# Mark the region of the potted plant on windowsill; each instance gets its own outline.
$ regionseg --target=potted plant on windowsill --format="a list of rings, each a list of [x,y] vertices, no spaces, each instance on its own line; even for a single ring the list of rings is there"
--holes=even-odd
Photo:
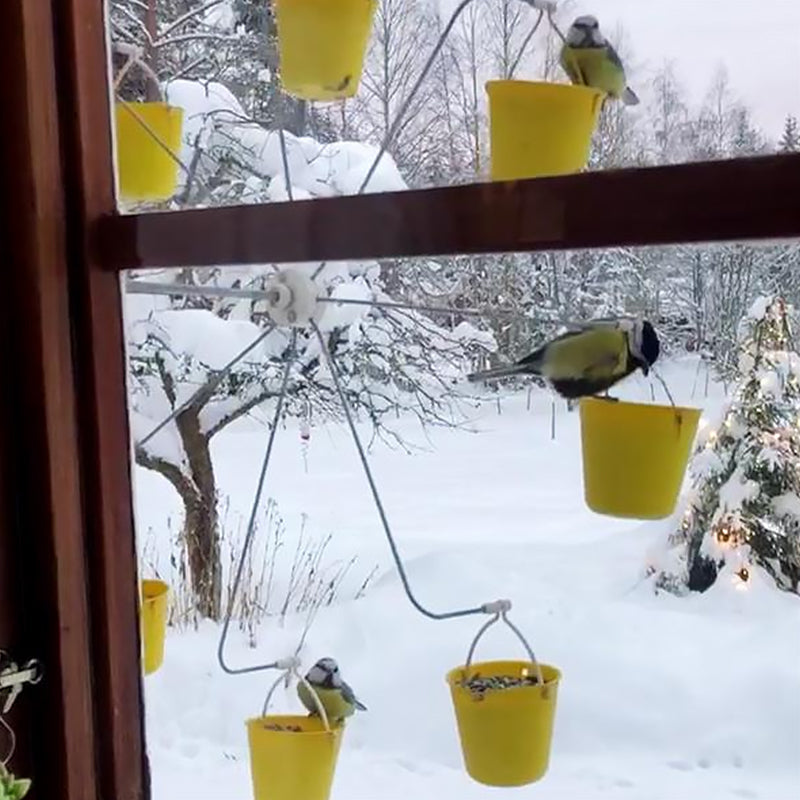
[[[18,778],[9,772],[4,763],[0,760],[0,800],[21,800],[28,794],[33,782],[29,779]]]

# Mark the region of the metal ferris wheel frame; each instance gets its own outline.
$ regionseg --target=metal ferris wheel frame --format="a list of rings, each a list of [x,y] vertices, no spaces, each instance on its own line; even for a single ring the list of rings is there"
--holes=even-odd
[[[131,470],[132,458],[127,404],[121,273],[130,268],[201,266],[509,252],[615,246],[800,238],[800,154],[594,173],[566,177],[252,206],[125,216],[116,212],[110,100],[104,1],[98,0],[6,0],[0,54],[4,74],[14,77],[0,85],[5,107],[14,113],[0,149],[0,173],[9,208],[1,221],[7,279],[1,354],[3,374],[14,378],[4,397],[6,423],[0,427],[0,482],[5,503],[0,520],[0,633],[27,655],[41,657],[48,677],[14,704],[19,759],[26,759],[41,796],[56,800],[146,800],[150,784],[145,742]]]

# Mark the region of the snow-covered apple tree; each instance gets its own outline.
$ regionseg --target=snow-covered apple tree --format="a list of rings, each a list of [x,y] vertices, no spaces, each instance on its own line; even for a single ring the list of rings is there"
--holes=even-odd
[[[744,585],[750,580],[754,569],[763,569],[781,589],[797,593],[800,585],[800,357],[795,350],[790,323],[791,311],[782,297],[762,297],[751,306],[740,327],[739,382],[718,427],[708,428],[690,463],[693,485],[684,514],[670,541],[669,563],[657,579],[657,585],[673,591],[705,591],[723,574]]]

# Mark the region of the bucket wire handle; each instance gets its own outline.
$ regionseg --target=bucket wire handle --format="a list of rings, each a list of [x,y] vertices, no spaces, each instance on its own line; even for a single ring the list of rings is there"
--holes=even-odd
[[[327,733],[331,733],[331,726],[326,711],[316,690],[310,682],[298,672],[299,660],[295,656],[287,659],[276,662],[284,671],[272,685],[265,699],[262,709],[262,717],[266,716],[269,704],[275,691],[282,681],[288,687],[291,677],[294,677],[308,689],[318,713],[321,719]]]
[[[143,59],[141,47],[120,42],[114,43],[114,49],[119,53],[126,56],[127,60],[114,80],[113,85],[114,93],[118,92],[122,81],[132,66],[138,66],[150,80],[158,92],[163,102],[165,100],[164,95],[157,75],[150,65]]]
[[[514,633],[523,645],[529,657],[531,663],[535,665],[538,685],[545,685],[540,665],[528,641],[516,625],[508,619],[507,613],[511,608],[511,602],[507,600],[499,600],[486,605],[487,610],[493,614],[492,618],[482,625],[475,636],[468,651],[465,667],[465,673],[469,670],[478,643],[488,629],[501,619]]]

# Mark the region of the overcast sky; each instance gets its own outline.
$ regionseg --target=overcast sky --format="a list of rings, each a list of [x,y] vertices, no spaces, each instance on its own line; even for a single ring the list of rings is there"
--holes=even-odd
[[[623,26],[637,66],[649,72],[665,60],[673,59],[683,83],[697,101],[701,100],[719,63],[725,63],[732,87],[753,111],[756,122],[773,140],[779,137],[787,112],[800,117],[800,0],[609,0],[572,0],[579,13],[593,13],[599,20],[602,27],[612,32],[618,23]]]

